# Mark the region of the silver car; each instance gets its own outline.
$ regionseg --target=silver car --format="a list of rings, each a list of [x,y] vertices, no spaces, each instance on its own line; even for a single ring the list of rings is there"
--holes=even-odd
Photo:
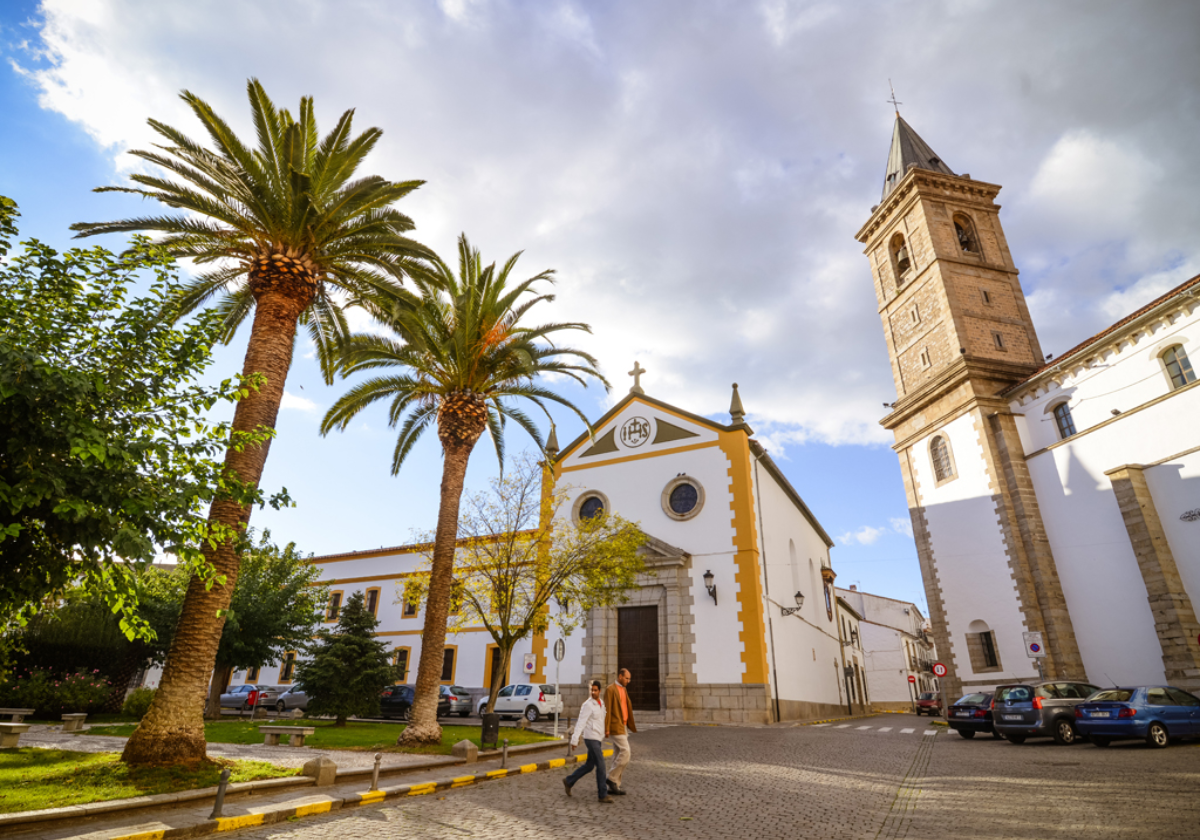
[[[307,712],[308,702],[307,694],[297,686],[283,686],[284,691],[276,696],[272,704],[275,711],[282,713],[289,710],[296,709]]]
[[[251,697],[257,698],[260,689],[267,687],[250,684],[242,685],[232,686],[220,696],[220,707],[225,708],[235,708],[245,711],[251,711]]]
[[[441,685],[440,690],[441,695],[450,702],[449,715],[457,715],[461,717],[466,717],[470,715],[472,710],[472,697],[463,686],[449,686]]]

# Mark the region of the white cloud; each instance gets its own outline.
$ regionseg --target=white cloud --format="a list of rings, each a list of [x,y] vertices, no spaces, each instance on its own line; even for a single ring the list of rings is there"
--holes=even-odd
[[[897,533],[905,536],[911,539],[914,535],[913,532],[911,519],[906,517],[897,517],[895,518],[890,518],[889,522],[893,531]]]
[[[869,545],[875,543],[880,537],[888,532],[887,528],[882,528],[870,526],[864,526],[858,530],[843,534],[835,541],[843,545],[851,545],[856,543],[862,545]]]
[[[306,398],[285,391],[280,406],[283,409],[292,409],[307,412],[314,412],[319,410],[320,406],[316,403]]]

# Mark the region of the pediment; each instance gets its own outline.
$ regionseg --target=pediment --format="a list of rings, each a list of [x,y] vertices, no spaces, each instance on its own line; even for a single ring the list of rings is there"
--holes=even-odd
[[[643,395],[630,395],[598,421],[591,436],[583,435],[565,448],[559,462],[566,469],[588,466],[634,456],[651,456],[694,446],[715,443],[718,439],[718,433],[726,428],[709,420],[680,410]]]

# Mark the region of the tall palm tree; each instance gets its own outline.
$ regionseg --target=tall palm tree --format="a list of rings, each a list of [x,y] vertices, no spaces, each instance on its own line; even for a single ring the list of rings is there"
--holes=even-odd
[[[370,305],[377,318],[387,324],[396,336],[355,335],[339,349],[337,363],[343,376],[378,369],[390,371],[354,386],[331,407],[321,425],[322,434],[346,427],[358,413],[379,400],[389,400],[389,423],[401,425],[392,460],[392,474],[396,474],[422,434],[435,424],[443,452],[443,475],[412,720],[401,736],[400,744],[439,743],[442,733],[436,717],[460,506],[469,456],[486,429],[503,464],[505,422],[511,419],[545,449],[538,428],[514,401],[522,398],[538,406],[549,417],[547,402],[565,405],[587,423],[587,418],[572,402],[535,382],[540,374],[561,374],[586,385],[590,377],[609,387],[589,353],[551,343],[550,336],[567,330],[591,331],[585,323],[560,323],[526,326],[521,322],[535,305],[554,297],[533,291],[537,283],[553,282],[551,270],[519,282],[509,280],[521,253],[514,254],[498,271],[494,262],[486,266],[463,234],[458,241],[459,265],[457,276],[441,259],[432,259],[426,269],[410,272],[418,291],[385,298],[378,295]]]
[[[345,112],[327,137],[319,138],[311,97],[301,98],[298,118],[274,105],[257,79],[249,80],[248,92],[258,145],[249,149],[207,103],[186,90],[181,94],[209,135],[212,149],[153,119],[148,123],[167,143],[133,154],[167,171],[166,177],[132,174],[136,187],[107,187],[97,190],[133,193],[188,212],[184,215],[148,216],[113,222],[74,224],[79,236],[116,232],[150,231],[162,234],[161,244],[173,254],[210,267],[179,291],[182,315],[213,302],[222,319],[224,342],[254,313],[243,373],[266,377],[237,404],[232,427],[234,434],[274,428],[290,364],[298,325],[305,325],[320,349],[349,334],[336,290],[354,297],[397,292],[407,263],[430,252],[403,235],[414,227],[411,220],[391,206],[423,182],[391,182],[376,176],[351,179],[382,133],[377,127],[352,136],[352,109]],[[232,539],[204,549],[207,558],[227,583],[209,588],[192,579],[155,701],[124,749],[124,761],[136,764],[192,763],[205,758],[202,707],[240,559]],[[229,450],[224,464],[230,477],[257,489],[270,443]],[[251,507],[220,498],[210,508],[209,520],[235,534],[249,523]],[[322,365],[327,382],[332,382],[332,368]]]

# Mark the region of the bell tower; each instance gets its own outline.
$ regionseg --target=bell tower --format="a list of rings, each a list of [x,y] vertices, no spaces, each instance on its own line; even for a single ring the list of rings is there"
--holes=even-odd
[[[1083,668],[1028,473],[1014,418],[1001,392],[1039,369],[1044,359],[999,218],[999,186],[956,174],[897,112],[880,201],[857,235],[870,264],[898,398],[881,424],[893,431],[902,468],[939,656],[951,670],[944,683],[954,691],[1011,677],[1029,678],[1036,666],[1024,656],[1023,631],[1043,631],[1047,652],[1047,675],[1084,678]]]

